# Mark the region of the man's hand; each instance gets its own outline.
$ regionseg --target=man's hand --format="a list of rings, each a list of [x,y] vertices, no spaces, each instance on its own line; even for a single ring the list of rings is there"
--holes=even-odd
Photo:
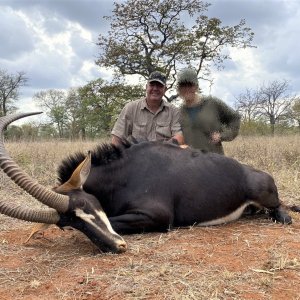
[[[187,149],[185,148],[190,148],[190,146],[186,144],[182,144],[184,145],[180,145],[180,148]]]
[[[172,138],[177,140],[178,144],[180,145],[184,144],[184,139],[182,134],[180,133],[176,133],[178,134],[175,134]]]
[[[221,134],[218,132],[213,132],[211,135],[211,140],[213,144],[216,144],[220,142],[221,140]]]

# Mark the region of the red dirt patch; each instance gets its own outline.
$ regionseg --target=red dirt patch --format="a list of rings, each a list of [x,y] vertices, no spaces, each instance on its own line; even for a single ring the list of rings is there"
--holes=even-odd
[[[124,236],[130,249],[123,254],[103,254],[82,234],[74,230],[62,231],[53,226],[46,230],[44,237],[30,240],[28,244],[23,244],[30,232],[32,225],[14,220],[13,229],[2,231],[0,235],[0,299],[155,299],[299,299],[300,289],[300,214],[293,214],[294,222],[290,227],[274,223],[262,217],[255,220],[244,219],[234,223],[216,227],[180,229],[164,233],[154,233]]]

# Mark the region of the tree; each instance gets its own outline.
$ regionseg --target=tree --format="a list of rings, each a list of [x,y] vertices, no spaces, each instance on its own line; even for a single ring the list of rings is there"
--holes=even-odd
[[[47,115],[55,126],[57,127],[58,133],[61,139],[64,135],[64,130],[66,126],[67,122],[66,99],[66,95],[64,91],[51,89],[46,91],[42,91],[35,94],[33,98],[36,102],[38,106],[45,110]]]
[[[290,93],[290,89],[289,84],[286,80],[278,81],[280,80],[275,80],[267,85],[262,85],[257,92],[258,94],[258,112],[260,116],[264,116],[269,120],[271,127],[271,132],[274,136],[275,128],[275,124],[280,122],[281,120],[285,120],[291,116],[291,104],[295,101],[296,97]]]
[[[68,92],[66,100],[66,108],[68,117],[69,135],[71,139],[78,138],[85,139],[86,137],[86,118],[87,112],[85,109],[84,101],[80,94],[80,88],[71,88]]]
[[[297,97],[294,102],[292,106],[292,115],[293,121],[294,119],[297,123],[299,129],[300,131],[300,98],[298,97]]]
[[[144,95],[144,88],[138,85],[125,85],[119,82],[109,83],[101,79],[97,79],[82,87],[76,88],[72,88],[67,92],[56,90],[52,90],[42,91],[34,95],[34,99],[38,105],[44,110],[52,122],[40,128],[40,135],[46,136],[48,132],[51,136],[56,136],[56,133],[51,126],[52,124],[56,127],[59,138],[68,137],[72,139],[80,138],[84,139],[88,137],[92,137],[107,135],[124,105],[128,101],[138,98]]]
[[[85,122],[86,130],[91,136],[106,134],[110,131],[121,109],[123,108],[124,104],[133,99],[141,97],[144,93],[144,89],[139,85],[133,85],[131,86],[116,82],[109,84],[105,81],[101,79],[92,81],[83,87],[79,89],[79,93],[82,103],[82,114],[85,115]]]
[[[237,25],[231,27],[222,25],[220,20],[216,18],[209,18],[204,15],[210,4],[197,0],[128,0],[123,3],[114,3],[113,15],[104,17],[111,22],[111,27],[106,35],[99,35],[98,44],[100,48],[100,55],[96,63],[102,67],[113,68],[117,76],[137,74],[147,78],[153,70],[158,69],[166,73],[170,83],[168,88],[172,88],[176,80],[176,71],[182,66],[191,65],[195,67],[200,78],[209,80],[210,70],[213,65],[219,68],[223,65],[224,60],[230,59],[228,52],[223,52],[229,47],[251,47],[253,36],[251,29],[245,26],[245,21],[241,20]]]
[[[46,124],[39,124],[39,137],[43,139],[52,138],[56,138],[58,137],[58,133],[56,129],[54,128],[52,124],[44,123]]]
[[[251,122],[255,120],[258,114],[257,110],[258,106],[258,102],[259,100],[257,91],[247,88],[245,92],[236,97],[235,105],[237,109],[242,116],[244,122]]]
[[[35,122],[29,122],[31,123],[22,124],[21,126],[23,135],[22,133],[22,136],[23,138],[29,140],[29,139],[34,140],[39,136],[39,125],[35,124]]]
[[[19,91],[20,87],[25,86],[28,80],[25,76],[25,72],[18,72],[17,74],[13,75],[14,74],[9,74],[4,70],[0,70],[0,116],[4,116],[8,113],[12,112],[16,110],[16,106],[15,108],[14,103],[18,100],[19,96]]]
[[[27,123],[25,124],[20,125],[22,126],[11,125],[8,127],[5,133],[5,137],[10,140],[17,141],[21,139],[32,140],[34,140],[38,137],[39,133],[39,128],[36,124],[32,123]]]
[[[297,97],[291,94],[289,84],[286,80],[279,81],[278,79],[267,84],[263,84],[256,89],[246,89],[246,92],[241,94],[236,98],[236,102],[235,104],[238,109],[244,116],[244,122],[252,123],[252,126],[257,120],[259,125],[260,121],[270,122],[272,136],[274,135],[275,129],[275,125],[279,123],[285,124],[283,125],[291,124],[292,115],[292,104],[296,102]]]
[[[16,141],[20,140],[22,138],[23,134],[22,128],[19,126],[11,124],[6,130],[5,133],[5,138],[9,140]]]

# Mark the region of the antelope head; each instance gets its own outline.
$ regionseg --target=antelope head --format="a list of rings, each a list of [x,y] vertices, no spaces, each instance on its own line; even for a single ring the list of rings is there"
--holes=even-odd
[[[3,140],[3,131],[9,124],[18,119],[39,113],[23,113],[15,115],[11,115],[0,118],[0,168],[20,187],[40,202],[48,207],[44,209],[31,208],[25,205],[19,206],[0,198],[0,213],[15,218],[32,222],[51,224],[55,224],[61,228],[66,226],[70,226],[82,232],[98,247],[103,251],[107,251],[119,253],[126,251],[127,245],[123,238],[114,231],[100,203],[96,197],[85,192],[82,187],[89,174],[91,166],[91,156],[89,153],[84,160],[75,170],[68,181],[53,190],[48,189],[35,181],[20,168],[9,155],[5,148]]]

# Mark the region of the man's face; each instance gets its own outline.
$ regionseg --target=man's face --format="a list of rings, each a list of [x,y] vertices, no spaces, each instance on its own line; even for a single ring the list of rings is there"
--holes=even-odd
[[[188,102],[191,101],[195,100],[195,96],[197,91],[198,91],[198,87],[194,85],[190,84],[183,84],[185,85],[180,85],[180,87],[178,89],[178,93],[180,97],[184,99],[184,100]]]
[[[159,103],[162,99],[166,90],[166,87],[162,84],[161,83],[156,81],[151,81],[153,82],[148,82],[146,88],[146,94],[147,100],[152,101],[159,101]]]

